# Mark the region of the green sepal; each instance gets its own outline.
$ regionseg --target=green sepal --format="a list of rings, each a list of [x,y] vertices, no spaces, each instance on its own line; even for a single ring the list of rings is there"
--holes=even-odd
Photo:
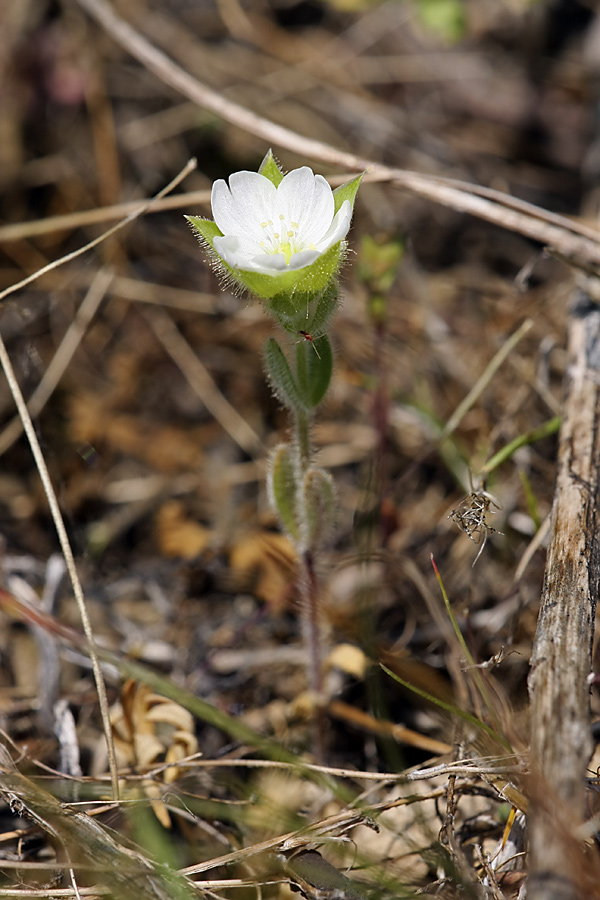
[[[305,327],[306,317],[306,312],[309,308],[313,294],[309,295],[289,294],[285,293],[283,294],[278,294],[270,299],[265,306],[266,310],[273,316],[282,328],[291,333],[297,335],[300,328]]]
[[[317,292],[301,293],[297,291],[292,294],[279,294],[270,299],[266,305],[268,311],[286,331],[294,335],[298,335],[303,331],[318,336],[327,329],[328,324],[338,304],[338,291],[336,281],[330,281],[323,290]]]
[[[364,172],[350,181],[343,184],[336,188],[333,192],[335,213],[337,213],[345,200],[349,201],[353,210],[357,192],[363,177]]]
[[[304,330],[308,331],[314,335],[319,335],[326,330],[329,324],[330,320],[338,305],[338,287],[336,282],[332,281],[320,294],[314,307],[310,321],[308,326],[304,326]]]
[[[258,170],[258,172],[269,180],[277,188],[284,176],[282,171],[277,163],[273,154],[272,149],[270,149],[264,158]]]
[[[280,444],[274,450],[269,459],[267,473],[267,487],[270,501],[272,506],[277,513],[284,529],[297,544],[300,536],[300,528],[298,512],[298,487],[297,472],[298,468],[296,454],[291,446],[286,444]]]
[[[304,539],[306,548],[310,550],[318,549],[330,536],[334,528],[337,510],[337,498],[333,479],[329,473],[319,468],[313,468],[308,470],[305,476],[303,485],[304,503]]]
[[[307,410],[306,404],[300,392],[287,360],[281,348],[275,339],[271,337],[267,341],[265,347],[265,364],[268,376],[275,392],[281,401],[292,411]]]
[[[304,294],[309,293],[314,294],[323,290],[335,276],[343,261],[344,257],[345,241],[340,241],[319,257],[313,264],[298,270],[285,270],[275,276],[252,272],[245,270],[232,270],[234,276],[240,285],[248,290],[257,297],[266,300],[270,300],[280,295]]]
[[[200,217],[187,215],[183,218],[187,220],[196,236],[201,242],[209,246],[214,253],[213,241],[216,236],[223,236],[217,225],[211,220]]]
[[[305,409],[310,410],[319,405],[329,388],[333,371],[333,355],[330,342],[327,335],[323,334],[317,337],[305,338],[296,346],[296,362],[298,378],[298,389]]]

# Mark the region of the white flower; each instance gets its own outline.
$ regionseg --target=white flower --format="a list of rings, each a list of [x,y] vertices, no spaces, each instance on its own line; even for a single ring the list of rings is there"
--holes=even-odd
[[[332,189],[324,178],[305,166],[292,171],[283,177],[277,187],[270,179],[257,172],[241,171],[231,175],[228,184],[222,179],[213,184],[211,201],[214,220],[222,235],[213,237],[212,243],[214,250],[231,269],[275,277],[310,266],[332,247],[344,240],[349,230],[353,207],[346,198],[336,214]]]

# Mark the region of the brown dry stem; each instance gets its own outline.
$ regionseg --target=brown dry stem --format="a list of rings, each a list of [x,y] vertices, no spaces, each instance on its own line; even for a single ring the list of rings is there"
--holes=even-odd
[[[564,826],[575,827],[583,821],[585,771],[591,752],[588,678],[590,671],[596,602],[600,571],[599,544],[600,508],[600,310],[587,295],[580,293],[570,319],[569,357],[552,518],[552,537],[548,555],[540,614],[533,648],[529,686],[531,701],[531,757],[532,787],[530,900],[571,900],[582,895],[577,886],[577,857],[573,857],[573,847],[563,836]]]

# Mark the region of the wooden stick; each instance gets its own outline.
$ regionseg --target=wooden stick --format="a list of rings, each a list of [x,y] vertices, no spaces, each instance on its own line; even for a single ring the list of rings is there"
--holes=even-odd
[[[600,308],[584,292],[579,293],[570,317],[569,354],[552,519],[552,537],[547,559],[541,606],[532,654],[529,686],[531,705],[531,768],[530,873],[527,900],[572,900],[581,896],[582,852],[575,839],[575,830],[584,820],[584,779],[592,748],[589,701],[589,683],[596,602],[599,584],[600,560]]]

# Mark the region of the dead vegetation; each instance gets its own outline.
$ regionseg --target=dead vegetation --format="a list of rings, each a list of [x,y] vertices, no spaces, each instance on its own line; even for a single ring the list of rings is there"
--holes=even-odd
[[[564,870],[564,887],[532,881],[529,897],[598,897],[596,764],[583,759],[587,780],[544,770],[547,741],[559,766],[565,739],[545,707],[540,741],[531,741],[527,681],[546,562],[567,357],[568,313],[583,271],[591,293],[600,257],[596,235],[598,20],[585,2],[345,2],[113,0],[107,8],[132,27],[113,33],[100,0],[7,0],[0,11],[1,332],[59,503],[84,593],[78,604],[34,460],[6,378],[0,383],[0,506],[2,542],[0,697],[4,749],[1,758],[0,896],[289,897],[292,889],[313,900],[428,896],[522,898],[529,865],[524,825],[533,804]],[[211,181],[257,165],[270,145],[286,169],[307,164],[339,183],[372,160],[357,203],[341,304],[330,335],[336,352],[335,386],[314,433],[321,465],[333,473],[341,501],[336,538],[318,558],[327,628],[326,704],[319,714],[327,754],[322,766],[312,760],[314,701],[306,690],[294,551],[277,529],[264,492],[265,458],[286,432],[287,419],[266,384],[260,355],[271,326],[261,308],[220,289],[183,220],[183,213],[207,214]],[[599,701],[587,655],[598,582],[590,577],[588,633],[576,657],[582,754],[588,752],[587,675],[594,719]],[[12,291],[11,287],[91,242],[129,214],[135,217],[111,237]],[[594,535],[596,493],[591,489],[583,544],[592,577],[598,566]],[[198,166],[142,215],[142,204],[169,184],[194,156]],[[102,715],[102,684],[116,753],[112,773]],[[569,806],[569,794],[584,790],[588,821]],[[592,485],[596,469],[593,456],[582,482]],[[166,55],[146,58],[148,44]],[[187,75],[179,83],[169,60]]]

